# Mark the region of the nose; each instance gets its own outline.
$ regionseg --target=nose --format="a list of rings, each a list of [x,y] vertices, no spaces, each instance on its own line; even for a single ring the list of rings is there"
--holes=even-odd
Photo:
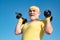
[[[35,12],[32,11],[29,13],[33,14]]]

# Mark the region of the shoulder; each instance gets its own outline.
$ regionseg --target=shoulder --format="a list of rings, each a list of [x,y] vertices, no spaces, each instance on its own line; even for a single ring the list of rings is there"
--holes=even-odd
[[[39,19],[38,21],[42,22],[43,23],[47,22],[46,21],[46,20]]]
[[[46,24],[46,20],[40,20],[42,19],[38,20],[41,22],[42,26],[45,26]]]
[[[23,23],[24,27],[24,28],[28,26],[28,22],[27,21],[24,25]]]

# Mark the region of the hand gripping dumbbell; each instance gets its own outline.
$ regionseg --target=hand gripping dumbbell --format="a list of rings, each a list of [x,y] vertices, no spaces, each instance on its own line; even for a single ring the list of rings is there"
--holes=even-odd
[[[51,11],[50,10],[46,10],[45,12],[44,10],[44,15],[46,18],[51,16],[50,21],[52,21],[53,17],[51,15]]]
[[[23,19],[23,23],[22,24],[26,23],[27,21],[27,19],[23,18],[21,13],[16,12],[16,18],[18,19],[22,18]]]

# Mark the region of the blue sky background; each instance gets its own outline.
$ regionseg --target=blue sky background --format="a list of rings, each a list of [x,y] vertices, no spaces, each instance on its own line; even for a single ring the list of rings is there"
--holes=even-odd
[[[22,35],[15,35],[14,33],[15,27],[17,23],[18,19],[17,21],[15,13],[17,10],[17,12],[21,12],[24,18],[27,18],[29,22],[28,10],[30,6],[34,5],[38,6],[41,10],[41,13],[40,18],[43,19],[44,19],[44,13],[43,15],[44,10],[48,9],[52,11],[53,21],[51,22],[54,30],[52,34],[50,35],[44,34],[43,40],[60,40],[60,0],[0,0],[0,40],[21,40]]]

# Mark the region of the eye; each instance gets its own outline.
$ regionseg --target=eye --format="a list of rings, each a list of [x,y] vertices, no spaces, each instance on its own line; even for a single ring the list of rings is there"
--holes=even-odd
[[[35,12],[35,10],[32,11]]]
[[[29,12],[32,12],[30,9]]]

